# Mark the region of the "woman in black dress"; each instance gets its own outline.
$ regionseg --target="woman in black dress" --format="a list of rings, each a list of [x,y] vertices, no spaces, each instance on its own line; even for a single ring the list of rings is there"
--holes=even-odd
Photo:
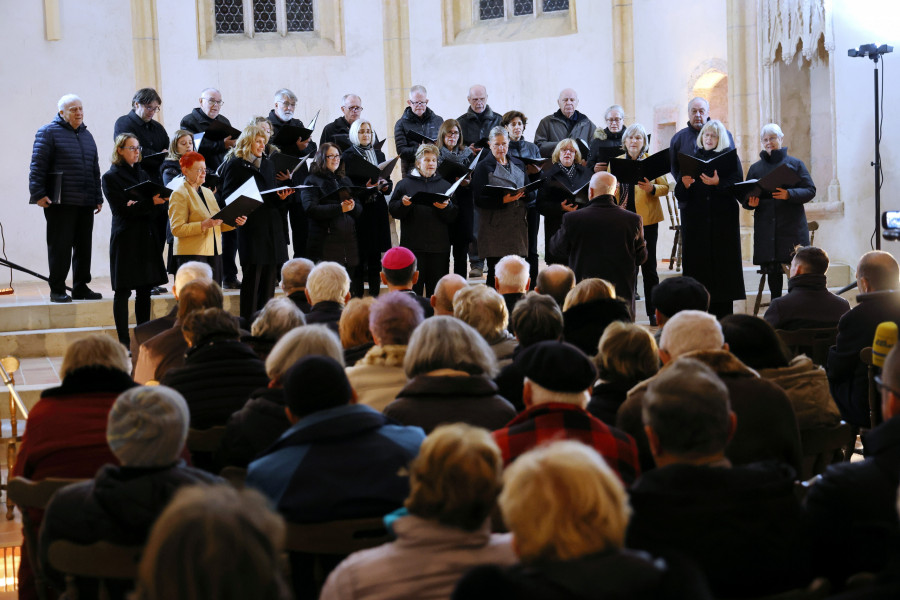
[[[566,190],[573,193],[589,182],[592,172],[582,164],[582,158],[575,139],[568,138],[560,141],[554,150],[551,159],[553,165],[546,173],[543,184],[538,192],[537,209],[544,217],[545,249],[545,259],[547,264],[568,264],[568,256],[553,256],[549,251],[551,239],[561,226],[564,214],[575,210],[579,207],[566,195]]]
[[[524,132],[526,128],[527,119],[523,113],[513,110],[504,114],[501,121],[501,126],[505,127],[510,136],[509,156],[520,159],[524,158],[537,159],[541,158],[539,147],[535,143],[524,140]],[[529,265],[529,274],[532,284],[532,289],[537,280],[539,263],[538,250],[538,237],[540,225],[540,215],[536,206],[537,198],[537,191],[533,191],[528,194],[526,204],[527,209],[528,237],[528,248],[527,261]],[[540,178],[541,170],[540,166],[526,163],[526,171],[529,182]]]
[[[130,347],[128,324],[128,302],[132,290],[136,291],[135,314],[137,325],[149,321],[151,288],[168,283],[168,279],[159,250],[161,243],[155,221],[158,206],[165,204],[166,199],[157,194],[151,199],[135,200],[125,190],[149,179],[140,166],[141,148],[136,137],[126,133],[118,136],[115,141],[111,168],[101,177],[102,189],[113,214],[110,241],[110,267],[111,285],[114,292],[113,311],[118,339],[126,348]]]
[[[454,196],[454,202],[460,210],[457,217],[450,227],[450,239],[452,248],[453,266],[453,272],[465,278],[468,274],[467,263],[470,244],[474,241],[474,206],[469,179],[460,184]],[[462,167],[467,169],[476,156],[470,148],[463,144],[459,122],[455,119],[447,119],[441,125],[436,146],[439,148],[438,166],[448,160]],[[447,177],[449,183],[454,183],[459,177]]]

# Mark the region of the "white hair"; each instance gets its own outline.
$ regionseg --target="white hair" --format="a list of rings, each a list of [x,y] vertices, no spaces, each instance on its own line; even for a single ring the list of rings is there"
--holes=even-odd
[[[538,404],[557,403],[571,404],[584,408],[590,399],[590,394],[588,390],[577,392],[563,392],[550,390],[525,377],[524,381],[531,384],[532,393],[531,402],[534,405]]]
[[[305,325],[305,318],[302,312],[293,301],[286,297],[270,298],[251,326],[251,335],[262,338],[280,339],[287,332],[297,327]]]
[[[374,141],[374,128],[369,120],[362,118],[358,118],[351,126],[348,135],[350,142],[355,146],[360,146],[359,131],[363,124],[368,124],[372,130],[373,138]]]
[[[604,114],[604,120],[608,117],[611,112],[617,112],[621,114],[624,120],[625,116],[625,110],[621,105],[615,104],[610,106],[609,106]]]
[[[334,301],[343,305],[350,288],[350,278],[345,268],[337,262],[324,261],[316,265],[310,273],[307,280],[307,291],[309,295],[310,303],[314,305],[323,301]]]
[[[297,97],[290,89],[284,88],[275,92],[274,97],[275,102],[283,101],[285,99],[295,103],[297,102]]]
[[[780,139],[784,137],[783,131],[778,124],[774,123],[768,123],[761,128],[760,135],[761,140],[768,134],[774,134]]]
[[[342,106],[346,106],[347,102],[350,97],[356,97],[361,99],[361,98],[358,94],[352,93],[347,93],[349,94],[345,94],[342,98]]]
[[[61,97],[58,102],[58,111],[61,112],[70,104],[76,101],[80,102],[82,101],[80,97],[74,94],[66,94]]]
[[[177,294],[178,290],[182,289],[184,285],[192,281],[200,279],[212,280],[213,276],[212,268],[209,264],[197,261],[190,261],[181,265],[176,272],[174,284],[174,293]]]
[[[495,267],[495,277],[500,285],[514,288],[518,291],[524,292],[527,286],[529,274],[529,265],[524,259],[516,255],[509,255],[500,259]]]
[[[427,96],[427,91],[424,85],[413,85],[409,91],[409,98],[411,99],[414,93],[420,92]]]
[[[721,350],[725,342],[721,326],[715,316],[705,312],[694,310],[685,310],[679,312],[665,323],[660,342],[660,348],[665,351],[674,359],[688,352],[706,350]]]
[[[299,360],[307,356],[314,355],[326,356],[332,358],[343,367],[345,363],[343,349],[337,334],[323,324],[313,324],[293,329],[284,334],[271,350],[265,362],[266,372],[271,381],[279,381],[286,371]]]
[[[508,130],[507,132],[506,128],[498,125],[491,129],[488,138],[489,142],[493,140],[497,137],[503,137],[507,142],[510,140]]]

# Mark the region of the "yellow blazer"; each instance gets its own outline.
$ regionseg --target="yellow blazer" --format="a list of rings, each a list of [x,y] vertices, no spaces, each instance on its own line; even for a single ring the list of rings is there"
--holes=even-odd
[[[669,188],[667,177],[664,175],[655,179],[653,193],[649,194],[636,185],[634,187],[636,213],[641,216],[643,221],[643,225],[650,225],[658,223],[664,220],[664,217],[659,197],[668,194]],[[618,187],[615,194],[617,201],[620,201]],[[627,154],[622,154],[616,158],[627,158]],[[649,154],[645,153],[641,158],[645,158]]]
[[[170,196],[168,214],[172,233],[175,239],[174,248],[174,255],[189,255],[214,256],[214,245],[222,255],[222,246],[221,235],[222,231],[229,231],[235,228],[225,224],[202,231],[201,222],[211,217],[218,212],[219,208],[212,191],[202,186],[199,188],[204,197],[201,197],[187,182],[183,182]]]

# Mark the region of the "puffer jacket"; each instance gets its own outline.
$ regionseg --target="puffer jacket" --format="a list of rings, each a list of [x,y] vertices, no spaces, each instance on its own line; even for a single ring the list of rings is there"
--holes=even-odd
[[[340,203],[321,204],[321,198],[343,186],[353,186],[348,177],[338,177],[332,173],[319,172],[308,175],[304,185],[313,186],[302,190],[301,195],[303,206],[309,221],[308,250],[311,258],[317,261],[322,260],[337,262],[347,268],[356,266],[359,260],[356,222],[363,210],[361,202],[356,200],[354,210],[344,213]]]
[[[840,412],[830,393],[827,376],[823,368],[815,365],[809,357],[801,355],[794,358],[788,366],[779,368],[760,369],[759,373],[762,378],[770,380],[785,391],[797,418],[798,428],[802,431],[807,429],[836,426],[841,420]]]
[[[48,178],[51,173],[62,172],[62,188],[60,196],[60,204],[94,207],[103,203],[100,180],[100,172],[97,146],[91,134],[83,122],[76,130],[58,114],[52,122],[40,128],[36,133],[31,162],[29,179],[30,203],[35,204],[42,198],[49,195],[49,183]]]

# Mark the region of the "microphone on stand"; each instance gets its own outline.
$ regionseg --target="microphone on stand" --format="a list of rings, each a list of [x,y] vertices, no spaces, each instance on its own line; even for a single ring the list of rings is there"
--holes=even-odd
[[[872,344],[872,361],[873,365],[881,369],[889,352],[896,345],[898,337],[898,327],[896,323],[889,321],[878,324]]]

